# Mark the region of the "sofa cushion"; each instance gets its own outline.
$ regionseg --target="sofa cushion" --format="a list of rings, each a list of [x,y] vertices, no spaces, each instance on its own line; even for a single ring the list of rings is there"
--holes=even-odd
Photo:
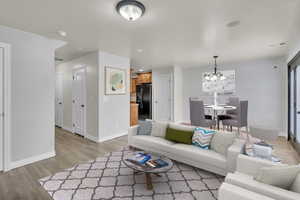
[[[293,183],[297,175],[300,171],[300,165],[296,165],[292,166],[280,166],[264,167],[260,168],[257,175],[255,176],[255,180],[259,181],[259,182],[271,185],[285,189],[289,189]]]
[[[170,146],[175,144],[176,143],[172,142],[160,137],[146,136],[133,136],[134,143],[139,146],[144,147],[149,147],[147,148],[168,152],[170,152]]]
[[[300,193],[300,174],[299,172],[295,179],[290,189],[291,191],[295,192]]]
[[[176,142],[177,143],[192,144],[193,131],[189,131],[183,130],[175,129],[168,127],[166,131],[166,135],[165,138],[170,141]]]
[[[137,130],[137,135],[151,135],[152,127],[152,122],[150,121],[140,121],[139,124],[139,126]]]
[[[226,166],[226,157],[216,152],[209,150],[202,149],[198,147],[193,145],[181,144],[175,144],[171,146],[172,151],[173,149],[173,154],[183,157],[187,157],[186,158],[197,162],[204,163],[215,166],[221,168],[225,168]]]
[[[209,149],[210,144],[213,136],[216,132],[217,131],[213,130],[201,128],[197,127],[199,128],[195,128],[194,133],[192,139],[192,144],[199,147],[203,149]]]
[[[168,126],[168,123],[166,122],[153,121],[152,123],[152,127],[151,136],[165,138],[166,130]]]
[[[211,142],[211,149],[218,153],[219,153],[225,156],[227,155],[227,150],[233,143],[236,137],[236,134],[231,132],[225,132],[217,131],[216,135],[215,133],[214,135]]]

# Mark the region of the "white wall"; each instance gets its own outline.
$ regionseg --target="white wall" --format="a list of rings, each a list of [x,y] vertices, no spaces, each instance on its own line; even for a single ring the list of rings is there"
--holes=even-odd
[[[89,54],[58,65],[56,67],[56,72],[63,73],[63,128],[67,130],[72,130],[72,81],[73,71],[72,71],[75,67],[82,66],[86,66],[87,73],[86,82],[87,89],[86,116],[86,136],[89,138],[98,139],[98,52],[94,52]]]
[[[55,155],[54,142],[54,100],[55,76],[54,53],[55,49],[64,43],[45,38],[37,35],[2,26],[0,26],[0,42],[11,44],[12,55],[11,60],[12,65],[11,68],[11,132],[11,167],[15,167],[41,159]]]
[[[289,51],[288,52],[288,61],[290,61],[300,50],[300,25],[299,27],[300,21],[300,12],[297,10],[294,17],[294,20],[291,24],[291,29],[290,38],[288,42]],[[298,9],[300,6],[300,1],[298,4]]]
[[[174,66],[173,76],[174,94],[174,106],[173,104],[174,110],[174,121],[180,122],[178,121],[183,121],[183,83],[183,76],[182,67],[178,66]]]
[[[249,125],[265,127],[271,129],[276,129],[282,132],[282,135],[286,136],[287,128],[286,100],[287,76],[287,72],[286,61],[284,57],[265,59],[220,65],[219,70],[230,70],[234,69],[236,72],[236,95],[245,100],[249,100],[249,109],[248,121]],[[213,71],[212,67],[201,67],[197,68],[189,68],[183,69],[183,95],[184,99],[183,108],[183,118],[185,121],[189,121],[189,103],[188,98],[192,96],[196,96],[208,95],[202,92],[202,72]],[[273,66],[278,66],[278,68],[274,70]]]
[[[116,137],[127,134],[129,126],[130,120],[130,58],[118,56],[103,52],[99,52],[99,105],[98,109],[99,117],[98,119],[99,123],[99,140],[104,141]],[[122,95],[105,95],[105,66],[120,68],[127,70],[127,80],[126,84],[127,86],[127,90],[126,94]]]

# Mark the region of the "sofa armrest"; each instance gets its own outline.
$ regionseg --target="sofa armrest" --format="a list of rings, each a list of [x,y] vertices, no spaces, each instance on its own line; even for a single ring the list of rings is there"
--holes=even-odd
[[[228,148],[227,153],[227,168],[229,172],[234,172],[236,170],[237,160],[238,156],[242,153],[244,152],[244,150],[246,142],[245,140],[237,139],[236,139],[234,143]]]
[[[251,176],[237,172],[233,174],[230,173],[226,176],[225,181],[226,183],[240,187],[253,192],[256,193],[278,200],[299,200],[300,198],[300,194],[298,193],[287,190],[277,187],[259,182],[257,181]]]
[[[282,165],[284,165],[280,163],[276,163],[268,160],[263,159],[240,154],[238,157],[237,162],[237,171],[251,176],[255,176],[258,172],[259,169],[263,167],[268,167]]]
[[[131,126],[128,130],[128,145],[130,146],[132,143],[132,137],[138,134],[137,133],[137,132],[139,125],[134,125],[136,126]]]
[[[234,185],[226,183],[223,183],[220,188],[218,192],[218,199],[221,200],[275,200],[273,199],[268,197],[254,192],[250,191]]]

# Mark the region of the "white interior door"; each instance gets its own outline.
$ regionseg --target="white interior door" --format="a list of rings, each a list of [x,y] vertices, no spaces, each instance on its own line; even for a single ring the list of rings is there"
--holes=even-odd
[[[86,117],[86,72],[85,68],[77,68],[79,69],[74,69],[73,74],[73,85],[72,83],[73,89],[73,95],[72,93],[73,99],[73,132],[78,134],[84,136],[85,132]]]
[[[63,127],[63,73],[57,73],[56,75],[56,79],[55,102],[55,122],[56,126],[61,127]]]
[[[3,96],[4,98],[3,91],[3,79],[4,59],[4,49],[0,47],[0,171],[4,170],[3,169],[4,152],[3,150],[4,146],[3,130]]]
[[[156,89],[155,87],[154,89],[155,93],[154,99],[155,107],[155,112],[156,118],[154,119],[161,121],[167,121],[171,120],[171,94],[171,75],[169,74],[162,74],[157,76],[157,84],[155,84]]]

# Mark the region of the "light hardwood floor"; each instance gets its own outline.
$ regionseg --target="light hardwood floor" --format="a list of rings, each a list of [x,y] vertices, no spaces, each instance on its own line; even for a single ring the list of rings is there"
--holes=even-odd
[[[125,136],[102,143],[96,143],[57,128],[56,131],[56,157],[12,170],[6,173],[0,174],[0,200],[52,200],[43,188],[39,185],[38,180],[41,178],[48,176],[79,163],[94,159],[104,154],[104,153],[118,150],[127,145],[127,137]],[[300,162],[300,158],[299,156],[287,141],[281,138],[274,143],[276,155],[283,159],[284,163],[295,164]]]
[[[69,168],[78,163],[94,159],[104,154],[104,153],[118,150],[127,145],[127,137],[122,137],[109,141],[101,143],[95,143],[57,128],[56,131],[56,156],[53,158],[45,160],[9,171],[9,172],[0,174],[0,200],[50,200],[51,198],[44,189],[39,185],[38,181],[39,179],[53,174],[62,170],[62,169]]]

